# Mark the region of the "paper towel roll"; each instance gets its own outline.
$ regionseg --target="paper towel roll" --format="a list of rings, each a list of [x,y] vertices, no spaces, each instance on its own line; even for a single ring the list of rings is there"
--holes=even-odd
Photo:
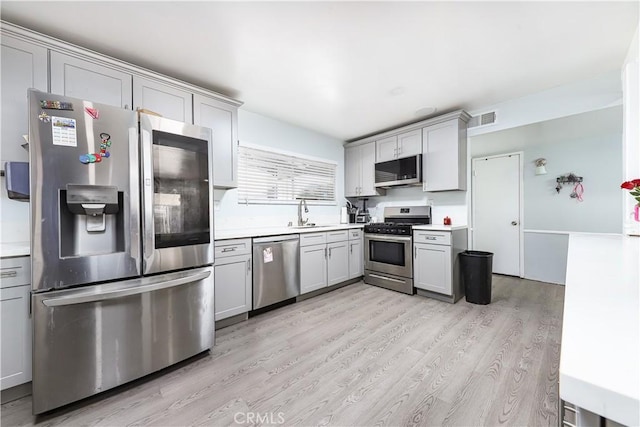
[[[341,224],[345,224],[348,223],[348,214],[347,207],[342,207],[341,209],[340,222]]]

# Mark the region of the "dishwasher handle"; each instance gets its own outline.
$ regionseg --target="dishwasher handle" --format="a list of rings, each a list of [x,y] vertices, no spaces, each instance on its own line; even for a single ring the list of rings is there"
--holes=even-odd
[[[289,235],[273,236],[258,238],[254,238],[253,241],[254,244],[275,243],[287,241],[290,241],[299,240],[299,236],[300,235],[297,234],[293,235]]]

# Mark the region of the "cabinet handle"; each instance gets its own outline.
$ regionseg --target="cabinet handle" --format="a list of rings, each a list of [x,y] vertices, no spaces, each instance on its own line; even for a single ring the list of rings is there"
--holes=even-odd
[[[435,240],[438,238],[431,236],[425,236],[425,239],[428,240]]]
[[[249,260],[251,259],[247,260],[247,272],[250,272],[251,270],[251,260]]]
[[[230,247],[228,248],[223,248],[222,252],[231,252],[236,250],[236,248],[234,247]]]
[[[353,251],[353,244],[351,244],[350,247],[350,252],[352,255]]]
[[[325,259],[327,259],[327,249],[325,246],[324,253]]]
[[[330,259],[331,257],[331,248],[328,248],[328,255]]]
[[[16,277],[17,275],[17,271],[15,270],[12,270],[8,271],[3,271],[0,273],[0,277],[3,278],[7,278]]]
[[[397,150],[397,154],[400,155],[402,152],[402,147],[403,146],[399,145]]]

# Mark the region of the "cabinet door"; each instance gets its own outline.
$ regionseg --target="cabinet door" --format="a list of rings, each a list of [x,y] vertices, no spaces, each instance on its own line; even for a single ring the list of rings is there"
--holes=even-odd
[[[374,161],[378,162],[382,162],[394,159],[398,157],[397,148],[397,136],[392,136],[376,141],[375,144],[376,148],[375,159]]]
[[[214,182],[214,187],[225,188],[237,188],[237,107],[220,101],[197,94],[194,94],[194,124],[211,128],[213,130]]]
[[[12,387],[31,381],[31,344],[31,320],[29,315],[30,293],[30,285],[0,289],[1,317],[1,340],[2,344],[0,374],[0,390]]]
[[[113,69],[103,65],[52,51],[50,67],[51,77],[51,92],[57,94],[105,104],[130,109],[132,104],[132,75]]]
[[[461,174],[461,168],[466,169],[466,160],[460,163],[459,154],[459,119],[455,119],[423,128],[422,144],[423,156],[423,191],[439,191],[465,189],[467,182],[461,182],[460,178]]]
[[[381,194],[376,190],[375,183],[375,171],[374,167],[375,163],[375,143],[371,142],[360,146],[361,168],[361,190],[359,196],[376,196]]]
[[[350,240],[349,243],[349,280],[363,275],[363,249],[362,240]]]
[[[414,244],[414,287],[447,295],[452,295],[452,276],[451,247],[449,246],[424,244]]]
[[[193,122],[192,105],[192,94],[186,91],[149,79],[137,76],[133,76],[133,101],[134,109],[147,109],[157,113],[167,118],[191,124]]]
[[[327,286],[327,244],[316,245],[303,247],[300,248],[300,280],[301,294],[322,288]]]
[[[357,146],[345,148],[345,197],[356,197],[359,195],[361,171],[360,172],[361,162],[360,147]]]
[[[220,320],[250,311],[252,307],[252,289],[251,256],[234,256],[225,258],[217,259],[214,269],[214,281],[215,295],[214,299],[215,309],[215,321]]]
[[[422,151],[422,132],[421,128],[416,130],[412,131],[401,134],[397,136],[397,157],[400,158],[412,156],[420,154]]]
[[[1,69],[1,142],[2,160],[23,161],[29,161],[29,153],[20,146],[24,142],[22,135],[29,134],[28,121],[27,89],[32,88],[47,92],[47,49],[33,44],[2,35],[1,42],[1,57],[0,61]]]
[[[349,280],[349,256],[348,241],[342,241],[344,242],[339,242],[328,244],[327,279],[329,286]]]

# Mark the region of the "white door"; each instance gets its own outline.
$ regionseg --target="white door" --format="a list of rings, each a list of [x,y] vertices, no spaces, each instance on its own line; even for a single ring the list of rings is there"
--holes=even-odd
[[[397,158],[397,136],[392,136],[375,142],[376,146],[375,161],[380,162],[388,161]]]
[[[521,232],[520,205],[522,176],[521,167],[521,153],[472,159],[472,206],[473,228],[473,250],[493,252],[493,273],[521,276],[521,265],[520,261],[521,245]]]
[[[361,173],[360,166],[362,161],[361,158],[361,149],[358,145],[354,147],[349,147],[345,148],[345,197],[355,197],[359,195],[359,191],[361,180]]]
[[[214,270],[214,287],[215,321],[220,320],[250,311],[252,307],[252,286],[251,263],[251,257],[243,255],[216,259]]]
[[[415,261],[414,268],[414,283],[415,287],[451,296],[453,294],[451,277],[452,273],[451,256],[451,246],[424,244],[414,244]]]
[[[362,241],[360,239],[349,241],[349,280],[363,275],[363,254]]]

